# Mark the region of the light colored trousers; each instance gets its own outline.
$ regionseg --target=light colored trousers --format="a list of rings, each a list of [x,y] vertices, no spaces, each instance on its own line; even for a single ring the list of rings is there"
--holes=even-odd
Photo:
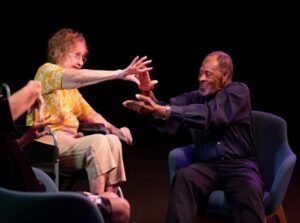
[[[121,143],[119,139],[116,135],[108,134],[109,135],[95,134],[86,136],[75,139],[75,135],[64,131],[56,131],[55,133],[57,137],[59,151],[60,167],[64,170],[76,170],[85,168],[87,172],[89,180],[95,179],[97,177],[106,173],[107,175],[107,184],[112,185],[126,181],[126,177],[123,160]],[[48,135],[38,139],[37,141],[49,144],[53,144],[53,137]]]

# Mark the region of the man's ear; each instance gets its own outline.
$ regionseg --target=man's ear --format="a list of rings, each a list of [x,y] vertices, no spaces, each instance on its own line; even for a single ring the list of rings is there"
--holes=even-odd
[[[225,71],[223,73],[223,78],[227,78],[228,77],[228,73],[229,72]]]
[[[230,80],[230,76],[228,72],[226,71],[225,70],[222,74],[222,85],[225,86]]]
[[[231,80],[229,79],[231,78],[229,72],[228,71],[224,71],[223,74],[223,80],[225,83]]]

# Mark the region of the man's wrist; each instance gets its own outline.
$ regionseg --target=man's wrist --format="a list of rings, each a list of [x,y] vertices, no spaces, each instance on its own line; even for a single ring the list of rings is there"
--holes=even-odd
[[[170,116],[171,112],[171,107],[168,105],[165,106],[165,111],[163,116],[163,120],[167,120]]]

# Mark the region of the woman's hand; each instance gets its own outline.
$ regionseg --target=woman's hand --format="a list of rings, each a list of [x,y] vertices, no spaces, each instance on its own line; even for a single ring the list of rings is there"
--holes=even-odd
[[[132,137],[130,130],[126,127],[121,127],[123,128],[116,128],[111,132],[114,134],[118,136],[119,138],[120,139],[124,141],[129,145],[132,145],[133,140]]]
[[[153,60],[145,60],[148,58],[145,56],[141,58],[137,57],[135,57],[128,67],[123,70],[120,70],[120,72],[116,79],[120,79],[125,80],[136,82],[134,83],[140,84],[138,79],[134,76],[140,73],[148,72],[148,71],[152,70],[152,67],[147,67],[146,65],[150,64],[152,61]]]

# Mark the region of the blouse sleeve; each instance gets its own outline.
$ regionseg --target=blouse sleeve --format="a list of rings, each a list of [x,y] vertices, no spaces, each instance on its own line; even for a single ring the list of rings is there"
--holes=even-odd
[[[39,68],[36,74],[35,79],[41,81],[42,85],[42,94],[47,94],[52,92],[56,90],[61,90],[62,88],[63,69],[59,66],[54,64],[48,63],[46,63]]]

